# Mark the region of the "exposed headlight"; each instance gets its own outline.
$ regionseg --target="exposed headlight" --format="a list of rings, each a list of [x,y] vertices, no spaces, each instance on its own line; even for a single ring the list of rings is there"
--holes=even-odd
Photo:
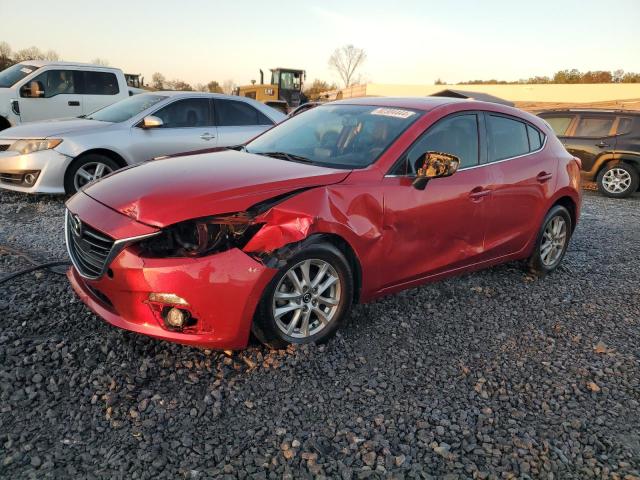
[[[52,149],[59,145],[62,141],[62,139],[37,139],[33,140],[18,140],[13,143],[9,148],[9,150],[18,152],[22,154],[26,154],[35,152],[43,150]]]
[[[138,243],[142,256],[157,257],[197,257],[220,252],[233,248],[243,248],[260,228],[262,224],[255,223],[252,216],[244,213],[240,213],[232,215],[217,216],[185,221],[166,228],[160,234]]]

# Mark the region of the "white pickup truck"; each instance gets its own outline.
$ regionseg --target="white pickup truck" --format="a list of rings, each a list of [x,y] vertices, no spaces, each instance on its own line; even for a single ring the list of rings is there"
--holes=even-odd
[[[68,62],[37,61],[33,60],[16,64],[0,72],[0,130],[27,122],[66,117],[79,117],[128,97],[131,93],[123,73],[120,69],[96,65]]]

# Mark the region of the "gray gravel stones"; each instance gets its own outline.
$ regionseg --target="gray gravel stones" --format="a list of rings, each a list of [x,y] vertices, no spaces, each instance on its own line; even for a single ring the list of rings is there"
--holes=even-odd
[[[276,353],[255,345],[233,356],[161,342],[112,328],[95,317],[75,298],[64,277],[47,272],[26,275],[0,287],[0,477],[5,478],[459,478],[640,478],[640,277],[638,273],[640,234],[640,198],[614,200],[586,193],[583,216],[561,270],[541,281],[526,274],[520,264],[510,264],[400,293],[372,304],[356,306],[349,324],[328,345],[299,347]],[[0,244],[32,252],[44,260],[65,258],[62,236],[62,202],[56,198],[26,197],[0,191]],[[24,259],[0,254],[0,276],[28,266]]]

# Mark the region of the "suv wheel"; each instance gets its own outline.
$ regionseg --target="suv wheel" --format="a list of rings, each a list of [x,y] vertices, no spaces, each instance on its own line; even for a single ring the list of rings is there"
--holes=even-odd
[[[571,235],[572,227],[571,217],[566,208],[560,205],[556,205],[550,209],[545,218],[540,229],[534,251],[529,260],[529,270],[536,275],[543,276],[555,270],[560,264],[565,254],[569,241]]]
[[[103,155],[97,154],[89,154],[79,158],[73,162],[66,172],[64,182],[65,192],[68,194],[73,194],[92,181],[100,178],[118,169],[119,165],[112,159]]]
[[[598,175],[597,182],[600,192],[609,197],[618,198],[624,198],[629,196],[635,192],[638,188],[640,177],[637,170],[628,164],[622,163],[614,163],[606,166]]]
[[[271,348],[284,348],[289,344],[321,343],[332,337],[349,312],[353,296],[353,277],[347,260],[341,252],[331,244],[319,243],[308,247],[290,259],[287,264],[276,274],[267,287],[260,302],[252,330],[255,336],[263,343]]]

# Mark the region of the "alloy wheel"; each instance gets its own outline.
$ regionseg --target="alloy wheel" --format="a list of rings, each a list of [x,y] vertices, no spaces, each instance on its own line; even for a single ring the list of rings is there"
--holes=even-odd
[[[545,228],[540,246],[540,257],[544,265],[549,267],[555,264],[561,257],[566,245],[568,239],[567,232],[567,222],[563,217],[558,215],[553,217],[547,224]]]
[[[328,262],[318,259],[307,259],[291,267],[280,280],[273,294],[272,310],[276,325],[288,337],[303,339],[313,336],[328,326],[338,312],[342,293],[342,287],[340,278],[337,272]]]
[[[605,173],[602,178],[602,185],[607,192],[614,194],[619,194],[625,192],[630,187],[632,180],[631,175],[625,169],[619,168],[612,168]]]
[[[91,162],[83,165],[77,170],[74,176],[74,186],[77,191],[92,181],[96,180],[108,174],[113,172],[113,170],[110,166],[100,162]]]

